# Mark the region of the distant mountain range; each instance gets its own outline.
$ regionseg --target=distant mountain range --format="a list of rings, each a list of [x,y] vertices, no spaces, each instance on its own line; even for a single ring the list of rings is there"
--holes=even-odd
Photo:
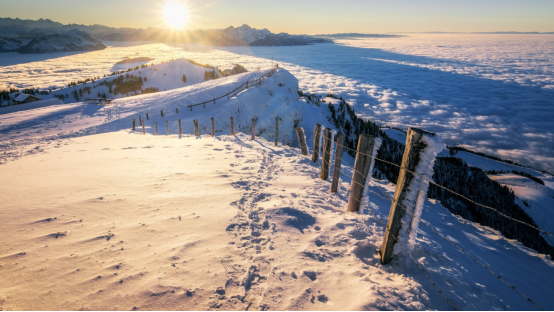
[[[0,52],[40,53],[66,51],[85,51],[100,50],[106,48],[101,41],[151,41],[169,43],[201,43],[209,45],[224,46],[282,46],[303,45],[332,42],[330,39],[316,36],[302,35],[292,35],[284,33],[275,34],[266,29],[256,29],[243,25],[237,28],[229,27],[225,29],[203,30],[187,30],[169,34],[168,30],[157,28],[138,29],[132,28],[115,28],[102,25],[95,25],[63,24],[46,19],[32,20],[26,20],[7,18],[0,18]]]

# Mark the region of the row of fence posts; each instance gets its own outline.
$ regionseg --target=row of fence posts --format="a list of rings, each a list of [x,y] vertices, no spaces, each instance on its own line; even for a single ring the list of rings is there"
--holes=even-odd
[[[394,246],[401,230],[402,226],[411,226],[412,222],[402,225],[401,220],[405,216],[407,208],[413,211],[416,203],[412,201],[403,202],[409,190],[415,190],[420,184],[417,177],[407,176],[407,172],[414,172],[420,160],[425,146],[421,141],[424,135],[434,136],[434,134],[415,128],[409,128],[407,135],[407,140],[400,171],[386,229],[384,241],[381,250],[381,261],[384,265],[392,259]],[[359,211],[364,191],[370,172],[375,145],[375,137],[368,134],[359,135],[347,208],[349,212]],[[321,132],[322,126],[316,123],[314,131],[314,145],[311,160],[318,163],[320,148],[322,152],[321,174],[320,179],[327,180],[329,176],[331,159],[331,150],[333,139],[331,129],[325,128],[323,132],[323,147],[320,147]],[[343,152],[344,134],[338,133],[336,139],[336,146],[333,174],[330,193],[337,193],[340,179],[340,171]],[[308,156],[308,149],[303,128],[297,127],[296,131],[302,154]],[[279,125],[279,117],[276,117],[275,140],[275,147],[278,143]],[[255,140],[255,128],[256,118],[252,118],[251,129],[251,140]],[[193,120],[195,136],[199,136],[199,120]],[[211,116],[211,137],[215,136],[214,118]],[[235,135],[233,117],[230,117],[231,129],[231,135]],[[158,135],[157,122],[154,122],[155,135]],[[143,132],[145,135],[144,120],[140,120]],[[182,135],[181,122],[179,118],[179,135]],[[166,132],[169,136],[169,125],[166,119]],[[135,130],[135,119],[133,119],[133,130]],[[404,209],[398,206],[404,202]],[[423,158],[430,162],[434,159]],[[410,232],[405,230],[404,228],[402,232]]]
[[[278,146],[279,128],[279,118],[277,115],[275,125],[275,146]],[[199,123],[198,119],[193,119],[194,129],[194,135],[199,137]],[[251,131],[251,140],[255,140],[255,128],[256,118],[252,118]],[[211,136],[215,138],[215,124],[214,117],[211,117]],[[230,123],[231,135],[235,135],[234,128],[234,121],[233,117],[230,117]],[[139,123],[142,127],[142,133],[145,134],[144,120],[139,116]],[[179,135],[182,135],[181,119],[178,119]],[[132,124],[132,131],[136,131],[136,119],[133,119]],[[158,129],[157,122],[155,122],[154,127],[155,135],[158,136]],[[166,119],[166,135],[169,135],[169,123]],[[163,118],[163,109],[160,114]],[[148,114],[146,112],[147,120],[149,120]],[[177,114],[179,109],[176,109]]]
[[[387,224],[384,241],[380,252],[382,264],[386,264],[392,259],[394,247],[402,227],[411,227],[413,222],[404,225],[401,221],[408,209],[414,210],[416,203],[410,201],[404,202],[409,190],[413,190],[419,186],[418,176],[407,176],[407,172],[414,172],[420,160],[425,146],[421,140],[424,135],[434,136],[435,134],[411,127],[408,131],[406,145],[402,161],[401,168]],[[375,137],[368,134],[359,135],[348,202],[346,210],[350,212],[359,211],[365,187],[370,174],[370,170],[373,159],[375,144]],[[338,190],[341,170],[341,163],[343,152],[344,136],[341,132],[336,135],[336,145],[334,167],[330,192],[335,194]],[[321,170],[320,178],[324,180],[328,179],[331,161],[330,156],[333,139],[330,129],[326,128],[323,132],[323,140]],[[322,126],[316,123],[314,131],[314,146],[312,154],[312,162],[318,162],[319,158],[321,130]],[[295,128],[302,154],[308,157],[308,152],[303,127]],[[410,231],[403,228],[402,233]],[[434,160],[426,158],[426,162]],[[404,209],[398,206],[404,204]]]

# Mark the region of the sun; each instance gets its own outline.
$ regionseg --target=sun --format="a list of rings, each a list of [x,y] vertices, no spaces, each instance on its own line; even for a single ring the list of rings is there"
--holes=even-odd
[[[183,29],[186,25],[188,21],[188,11],[184,3],[177,1],[169,1],[164,4],[163,11],[166,22],[169,27],[175,29]]]

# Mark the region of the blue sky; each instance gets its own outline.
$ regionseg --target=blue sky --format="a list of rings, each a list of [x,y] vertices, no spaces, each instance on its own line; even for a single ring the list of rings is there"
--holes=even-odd
[[[229,26],[239,26],[245,23],[257,28],[267,28],[274,32],[303,33],[309,34],[347,32],[361,32],[372,33],[440,31],[451,32],[498,31],[554,31],[554,1],[550,0],[468,0],[460,1],[438,0],[422,0],[418,1],[400,0],[393,1],[353,0],[332,1],[324,0],[283,0],[277,1],[241,0],[226,1],[220,0],[183,0],[189,9],[190,20],[188,28],[223,28]],[[7,17],[27,19],[47,18],[64,23],[97,24],[119,27],[159,27],[163,25],[163,1],[141,0],[97,0],[93,1],[75,0],[0,0],[0,17]]]

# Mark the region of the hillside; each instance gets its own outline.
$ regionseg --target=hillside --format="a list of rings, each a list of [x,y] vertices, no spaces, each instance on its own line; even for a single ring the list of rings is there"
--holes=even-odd
[[[402,254],[383,267],[376,251],[380,247],[395,185],[385,180],[372,179],[363,200],[363,213],[345,213],[352,173],[353,158],[344,153],[339,194],[329,194],[330,181],[319,180],[320,166],[300,153],[293,127],[305,127],[310,151],[314,141],[308,131],[318,122],[333,129],[331,111],[298,94],[298,80],[287,71],[279,68],[271,77],[231,98],[189,110],[185,107],[224,93],[267,72],[249,72],[157,93],[120,98],[106,106],[75,103],[0,115],[0,183],[3,187],[0,228],[4,238],[0,244],[0,309],[29,310],[35,309],[150,310],[385,310],[453,310],[437,289],[459,310],[528,310],[537,308],[470,257],[422,224],[411,256]],[[543,309],[554,310],[554,263],[549,256],[541,255],[494,230],[452,215],[439,201],[425,200],[422,218],[430,227],[458,244]],[[148,114],[144,130],[131,131],[132,120]],[[274,147],[275,117],[279,117],[279,145]],[[251,118],[255,118],[257,139],[250,141]],[[199,120],[201,136],[193,136],[193,119]],[[211,116],[215,121],[216,138],[209,136]],[[230,116],[234,117],[236,135],[230,136]],[[179,118],[184,135],[178,135]],[[152,135],[157,122],[159,136]],[[164,134],[167,119],[170,133]]]
[[[173,60],[156,65],[150,64],[143,64],[144,59],[140,58],[133,62],[124,61],[114,65],[112,75],[107,75],[103,78],[98,77],[76,82],[69,82],[67,87],[58,89],[42,95],[38,90],[32,90],[36,96],[45,99],[58,98],[65,103],[81,102],[88,98],[96,98],[115,99],[149,93],[161,92],[192,85],[210,80],[231,76],[246,71],[242,66],[235,64],[223,66],[218,69],[209,65],[202,65],[190,60],[182,59]],[[17,93],[12,93],[8,95],[13,99]],[[222,79],[219,83],[226,83]]]

